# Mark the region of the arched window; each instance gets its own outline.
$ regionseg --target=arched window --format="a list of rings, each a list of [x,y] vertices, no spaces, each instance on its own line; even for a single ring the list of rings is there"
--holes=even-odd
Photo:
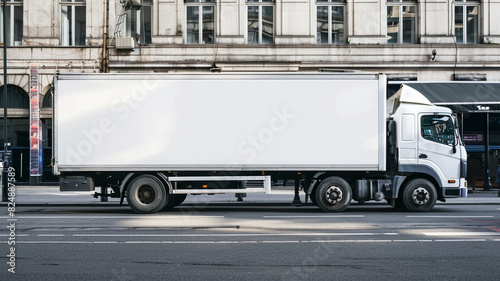
[[[27,93],[21,88],[17,86],[13,85],[7,85],[8,95],[8,101],[7,108],[24,108],[29,109],[29,98]],[[4,108],[4,86],[0,86],[0,108]]]
[[[52,106],[52,95],[51,91],[49,91],[44,95],[42,103],[42,108],[51,108]]]

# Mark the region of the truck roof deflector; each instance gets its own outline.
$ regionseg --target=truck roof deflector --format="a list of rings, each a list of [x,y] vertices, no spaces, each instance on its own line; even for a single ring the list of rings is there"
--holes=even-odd
[[[407,103],[427,105],[433,105],[423,94],[407,85],[403,84],[401,87],[394,95],[387,99],[387,110],[389,115],[395,112],[401,103]]]

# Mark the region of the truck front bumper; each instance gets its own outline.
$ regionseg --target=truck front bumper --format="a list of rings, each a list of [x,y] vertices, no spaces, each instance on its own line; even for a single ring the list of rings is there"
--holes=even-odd
[[[459,187],[447,187],[443,188],[442,187],[443,197],[448,198],[467,197],[468,195],[467,181],[463,178],[461,178],[460,181]]]

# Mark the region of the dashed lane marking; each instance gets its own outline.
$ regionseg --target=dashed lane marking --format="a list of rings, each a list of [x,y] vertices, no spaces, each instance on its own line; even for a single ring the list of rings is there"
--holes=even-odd
[[[322,215],[304,216],[297,215],[295,216],[290,215],[286,216],[262,216],[265,218],[363,218],[366,216],[362,215]]]
[[[191,215],[158,215],[140,216],[142,215],[133,216],[129,215],[125,216],[26,216],[18,215],[17,218],[20,219],[79,219],[90,219],[94,220],[99,219],[139,219],[143,220],[152,219],[168,219],[177,218],[181,219],[190,218],[225,218],[225,216],[213,216]],[[1,219],[9,218],[6,216],[0,216],[0,220]]]
[[[342,243],[346,244],[361,243],[417,243],[448,242],[500,242],[500,239],[495,239],[491,240],[485,239],[438,239],[434,240],[282,240],[272,241],[268,240],[264,241],[247,241],[249,240],[241,241],[19,241],[15,244],[281,244],[286,243],[290,244],[307,243]]]
[[[425,215],[408,215],[407,218],[492,218],[495,216],[449,216]]]
[[[500,236],[500,233],[496,232],[425,232],[424,235],[429,236]]]
[[[218,234],[72,234],[73,237],[244,237],[267,236],[394,236],[399,234],[397,233],[245,233],[225,234],[222,233]]]

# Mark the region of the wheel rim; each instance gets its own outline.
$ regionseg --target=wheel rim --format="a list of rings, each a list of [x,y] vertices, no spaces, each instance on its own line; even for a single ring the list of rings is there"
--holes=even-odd
[[[327,202],[333,205],[338,203],[342,200],[343,196],[343,194],[342,189],[336,186],[332,186],[328,188],[327,188],[325,192],[325,198]]]
[[[427,189],[426,189],[422,187],[417,187],[412,193],[412,199],[415,204],[420,205],[425,205],[430,199],[430,195]]]
[[[137,200],[143,204],[150,204],[154,201],[156,197],[156,193],[154,188],[152,186],[148,185],[144,185],[140,187],[139,188],[137,192]]]

